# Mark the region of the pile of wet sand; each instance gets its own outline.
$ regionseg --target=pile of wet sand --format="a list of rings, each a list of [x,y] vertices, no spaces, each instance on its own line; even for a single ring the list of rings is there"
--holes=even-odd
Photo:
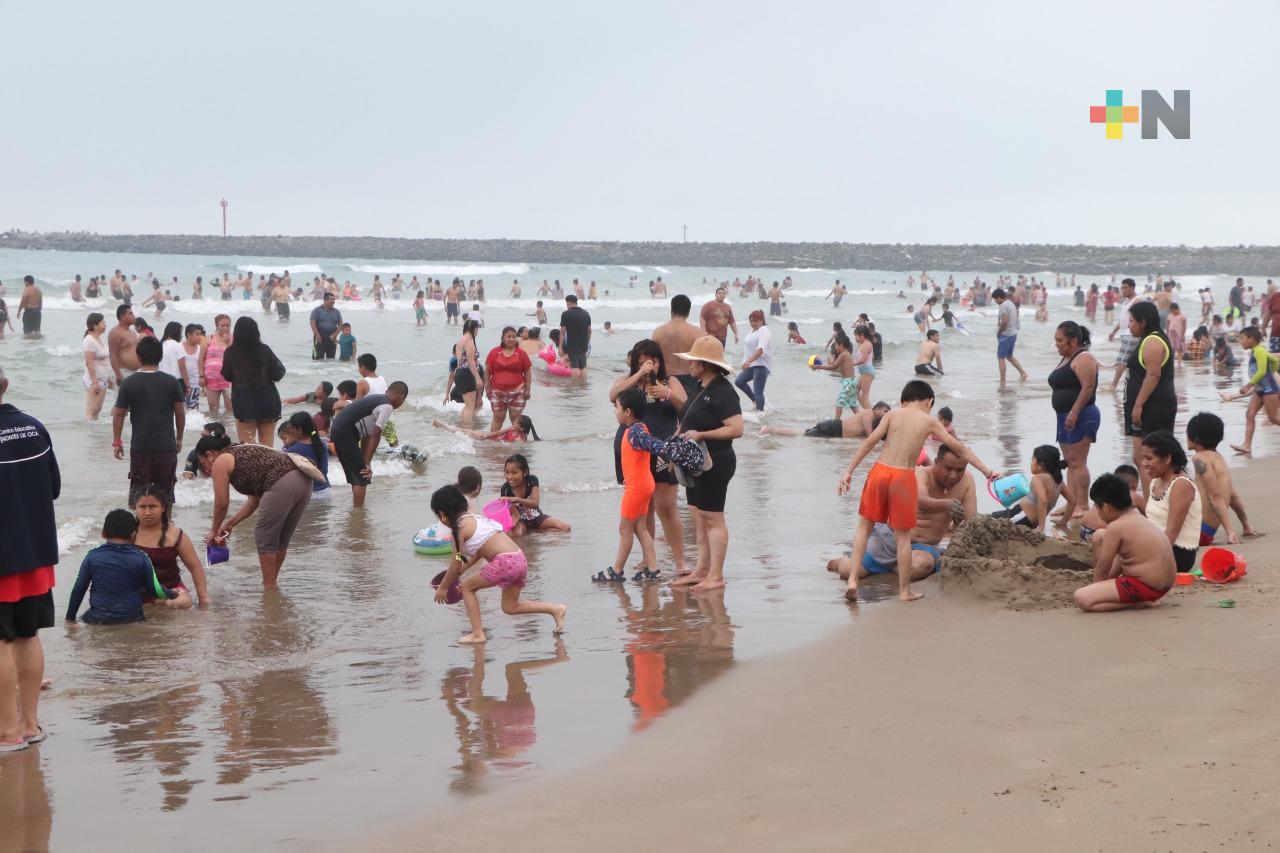
[[[998,601],[1010,609],[1033,610],[1073,606],[1072,591],[1092,580],[1090,550],[1087,545],[1046,538],[1036,531],[1015,525],[1005,520],[980,515],[961,526],[952,537],[942,564],[941,581],[948,591],[957,589],[969,591],[981,599]]]

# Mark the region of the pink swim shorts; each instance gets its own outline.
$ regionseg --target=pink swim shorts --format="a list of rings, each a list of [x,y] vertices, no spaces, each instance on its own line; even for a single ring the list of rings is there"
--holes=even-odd
[[[527,574],[527,559],[521,550],[497,555],[482,568],[480,574],[486,580],[504,589],[511,586],[524,586]]]

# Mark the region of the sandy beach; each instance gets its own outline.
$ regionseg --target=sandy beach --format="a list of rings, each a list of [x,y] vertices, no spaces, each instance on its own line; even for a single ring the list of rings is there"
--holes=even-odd
[[[919,586],[929,595],[918,605],[884,607],[806,648],[740,666],[596,765],[487,794],[430,820],[399,827],[367,846],[379,850],[490,851],[519,838],[522,851],[696,849],[778,850],[1214,850],[1268,848],[1280,832],[1280,784],[1274,704],[1280,668],[1277,658],[1277,529],[1235,549],[1249,560],[1249,574],[1241,583],[1175,588],[1156,609],[1088,615],[1069,607],[1018,611],[934,579]],[[1280,463],[1267,459],[1235,473],[1237,486],[1264,532],[1278,507],[1269,483]],[[1234,599],[1234,609],[1219,607],[1218,599]]]

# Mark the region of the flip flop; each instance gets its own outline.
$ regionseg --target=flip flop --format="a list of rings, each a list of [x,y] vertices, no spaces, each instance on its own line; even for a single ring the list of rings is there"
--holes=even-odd
[[[0,754],[12,753],[28,748],[29,744],[25,739],[15,744],[0,744]]]
[[[25,742],[30,745],[39,744],[47,739],[47,732],[42,725],[38,725],[38,734],[24,738]]]

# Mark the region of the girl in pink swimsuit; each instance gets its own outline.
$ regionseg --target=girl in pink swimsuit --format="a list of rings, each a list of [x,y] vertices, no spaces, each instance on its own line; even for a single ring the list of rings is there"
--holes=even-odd
[[[203,383],[209,404],[209,415],[214,418],[218,417],[221,406],[231,411],[230,389],[231,385],[221,374],[225,349],[233,342],[230,332],[230,317],[224,314],[220,314],[215,317],[215,332],[205,340],[200,359],[202,365]]]

